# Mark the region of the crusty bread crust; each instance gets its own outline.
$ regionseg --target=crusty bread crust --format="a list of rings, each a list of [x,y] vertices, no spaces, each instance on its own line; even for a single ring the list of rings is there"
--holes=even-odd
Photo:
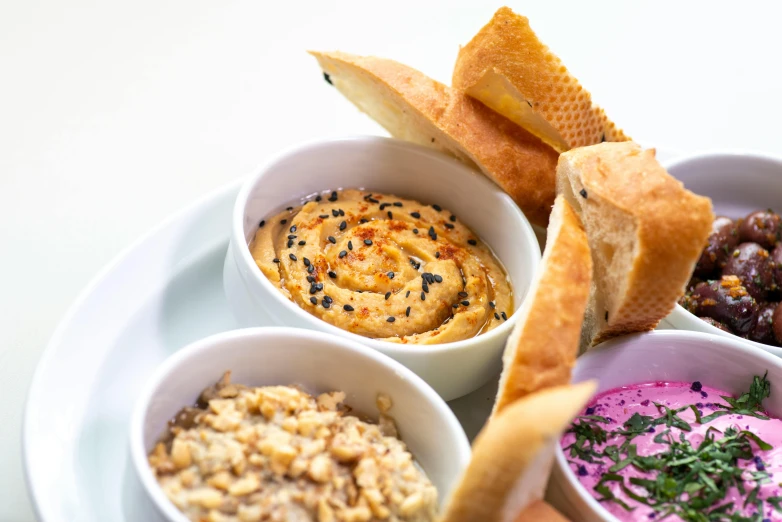
[[[567,70],[561,60],[542,43],[531,28],[527,18],[516,14],[507,6],[498,10],[492,19],[459,53],[453,74],[452,85],[483,102],[487,106],[522,126],[560,152],[573,148],[608,141],[624,141],[630,139],[606,117],[603,110],[592,102],[591,96]]]
[[[555,448],[562,434],[573,418],[583,407],[597,389],[594,380],[578,384],[554,387],[539,391],[513,403],[488,422],[474,442],[471,462],[448,500],[441,521],[446,522],[513,522],[528,505],[542,498],[553,461]]]
[[[361,110],[374,119],[396,137],[441,150],[480,170],[510,195],[532,223],[545,226],[555,195],[555,170],[558,153],[514,123],[494,112],[475,100],[428,77],[416,70],[394,61],[371,57],[362,57],[338,52],[328,53],[312,52],[335,87]]]
[[[570,204],[560,195],[556,200],[549,222],[547,240],[540,268],[519,312],[520,316],[507,342],[503,358],[503,370],[493,414],[500,412],[511,403],[531,393],[549,387],[569,383],[579,348],[580,335],[591,282],[592,264],[586,234],[578,217]]]
[[[542,500],[537,500],[531,504],[521,512],[515,522],[570,522],[565,517],[549,504]]]
[[[586,230],[594,265],[593,283],[583,331],[584,346],[588,347],[615,336],[653,329],[673,308],[684,290],[702,250],[706,244],[714,217],[710,199],[689,192],[656,161],[654,149],[644,150],[634,142],[606,143],[572,150],[561,155],[557,172],[557,190],[566,197],[581,218]]]

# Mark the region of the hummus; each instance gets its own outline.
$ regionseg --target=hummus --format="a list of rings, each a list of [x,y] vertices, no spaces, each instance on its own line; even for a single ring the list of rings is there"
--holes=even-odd
[[[450,212],[436,205],[425,205],[413,200],[356,190],[344,190],[323,194],[261,222],[249,250],[263,274],[288,298],[310,313],[335,326],[360,335],[392,342],[424,344],[446,343],[470,338],[490,330],[505,321],[513,310],[511,286],[501,264],[488,247]]]

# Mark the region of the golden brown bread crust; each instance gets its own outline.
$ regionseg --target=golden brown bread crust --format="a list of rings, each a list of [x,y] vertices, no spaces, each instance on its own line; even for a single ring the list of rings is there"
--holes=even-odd
[[[630,139],[607,118],[603,110],[592,102],[591,96],[567,70],[561,60],[542,43],[531,28],[527,18],[516,14],[507,6],[498,10],[490,22],[480,30],[472,40],[460,50],[452,77],[453,86],[480,100],[485,104],[525,128],[560,152],[573,148],[608,141],[624,141]]]
[[[585,231],[576,213],[562,196],[558,196],[551,214],[546,245],[541,266],[519,312],[520,316],[507,343],[503,359],[503,371],[493,414],[500,412],[511,403],[531,393],[548,387],[570,383],[572,369],[579,349],[579,339],[589,292],[592,270],[592,261]]]
[[[619,335],[653,329],[673,308],[683,292],[710,233],[713,216],[710,199],[689,192],[656,161],[654,149],[644,150],[634,142],[606,143],[572,150],[561,155],[558,168],[558,190],[565,195],[579,214],[585,226],[594,264],[593,290],[584,328],[592,345]],[[620,250],[622,245],[629,245],[633,253],[619,270],[606,266],[605,259],[609,259],[614,249]],[[607,273],[617,279],[610,287],[601,287]],[[600,300],[613,304],[604,310],[592,308]]]
[[[416,70],[391,60],[371,57],[362,57],[338,52],[328,53],[312,52],[335,87],[359,108],[387,129],[393,136],[441,150],[480,170],[510,195],[532,223],[545,226],[554,199],[557,152],[514,123],[487,108],[475,100],[428,77]]]
[[[570,522],[552,506],[543,500],[537,500],[531,504],[521,512],[515,522]]]
[[[564,430],[597,389],[594,380],[578,384],[554,387],[539,391],[513,403],[487,423],[474,442],[471,462],[445,506],[442,522],[513,522],[523,510],[533,502],[542,498],[554,456],[554,451]]]

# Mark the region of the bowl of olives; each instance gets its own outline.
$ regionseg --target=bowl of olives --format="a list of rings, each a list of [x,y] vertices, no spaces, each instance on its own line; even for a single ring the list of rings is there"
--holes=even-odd
[[[692,191],[711,198],[716,216],[708,242],[695,268],[685,294],[666,320],[673,328],[699,331],[735,337],[782,357],[782,159],[762,154],[722,152],[695,155],[676,160],[667,166],[669,172]]]

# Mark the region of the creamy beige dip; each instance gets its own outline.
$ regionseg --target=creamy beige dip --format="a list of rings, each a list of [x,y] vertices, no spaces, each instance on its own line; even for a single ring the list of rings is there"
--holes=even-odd
[[[324,194],[263,221],[250,245],[252,255],[261,271],[284,295],[308,312],[335,326],[360,335],[392,342],[424,344],[446,343],[470,338],[499,326],[512,312],[512,289],[503,267],[492,251],[449,211],[436,205],[425,205],[414,200],[357,190],[344,190]]]

